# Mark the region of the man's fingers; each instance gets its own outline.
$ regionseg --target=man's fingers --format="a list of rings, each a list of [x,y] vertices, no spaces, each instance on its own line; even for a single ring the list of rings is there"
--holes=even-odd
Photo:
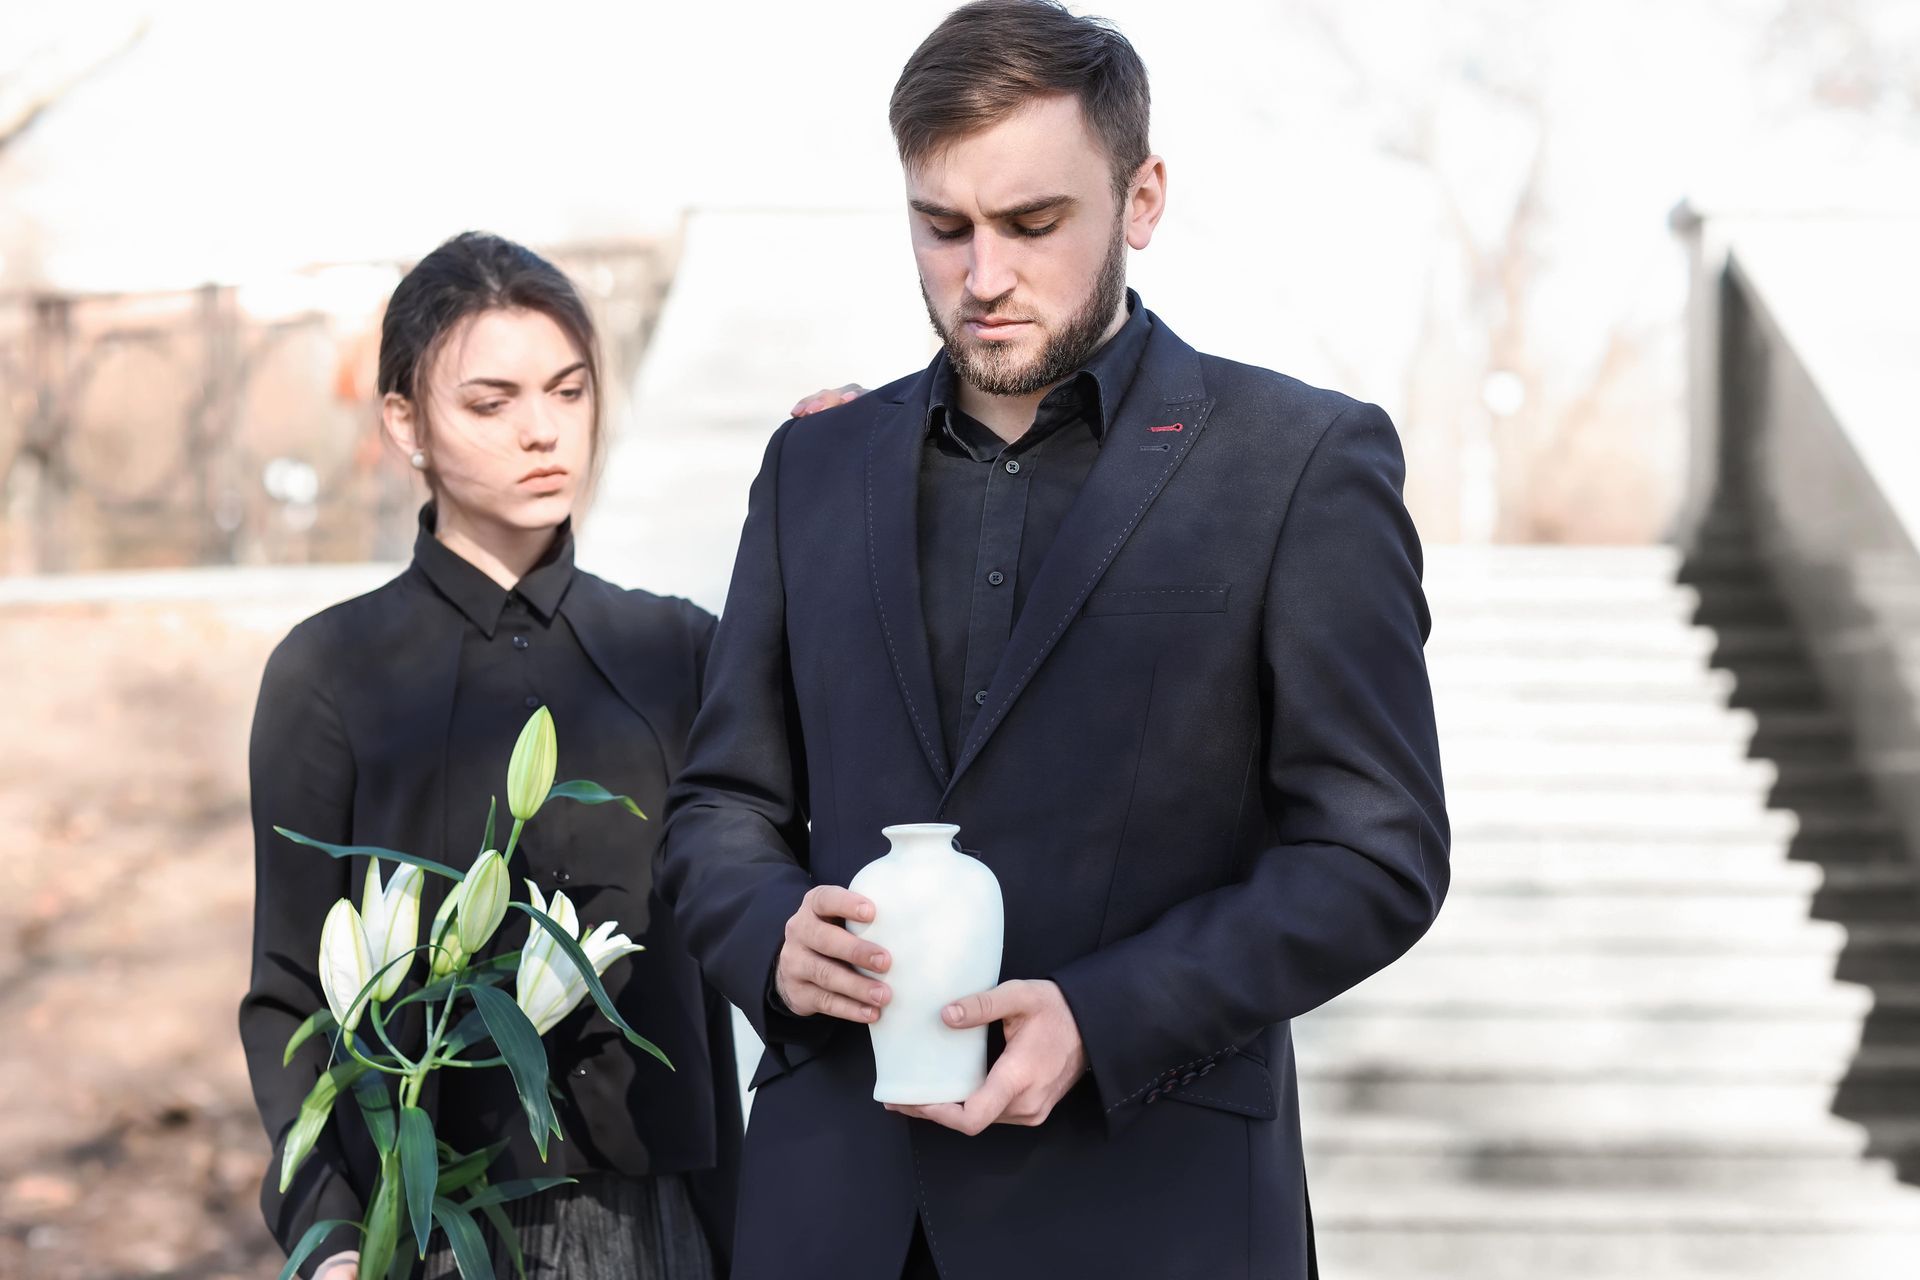
[[[1018,980],[1004,983],[988,991],[966,996],[948,1005],[943,1011],[943,1017],[949,1026],[962,1029],[982,1026],[1005,1019],[1021,1011],[1024,1007],[1023,993],[1025,983]]]
[[[880,1008],[816,986],[808,985],[801,988],[800,997],[803,1003],[811,1006],[809,1012],[854,1022],[871,1023],[880,1016]]]
[[[877,973],[883,972],[889,967],[890,959],[884,949],[861,939],[837,924],[814,917],[803,915],[796,920],[788,935],[789,943],[845,963],[862,967]]]
[[[815,915],[824,919],[869,922],[874,919],[874,905],[870,900],[845,888],[833,885],[818,885],[808,891],[803,901],[805,906]]]

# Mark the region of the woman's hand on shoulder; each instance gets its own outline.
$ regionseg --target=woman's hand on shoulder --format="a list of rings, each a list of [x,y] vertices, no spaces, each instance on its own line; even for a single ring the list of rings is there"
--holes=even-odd
[[[820,390],[804,398],[793,406],[789,416],[800,418],[848,403],[866,393],[866,389],[857,384],[846,384],[838,388]]]

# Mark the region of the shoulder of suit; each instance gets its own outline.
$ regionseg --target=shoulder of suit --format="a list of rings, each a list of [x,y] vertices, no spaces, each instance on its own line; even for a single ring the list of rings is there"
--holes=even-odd
[[[1206,390],[1216,401],[1209,427],[1230,422],[1253,438],[1279,445],[1300,444],[1311,446],[1335,422],[1350,416],[1373,415],[1383,420],[1387,417],[1379,407],[1336,390],[1319,387],[1277,371],[1216,356],[1201,355]]]
[[[786,433],[785,447],[816,445],[832,448],[852,444],[864,449],[869,427],[877,415],[900,400],[925,371],[919,370],[864,393],[854,400],[801,418],[789,419],[783,428]]]

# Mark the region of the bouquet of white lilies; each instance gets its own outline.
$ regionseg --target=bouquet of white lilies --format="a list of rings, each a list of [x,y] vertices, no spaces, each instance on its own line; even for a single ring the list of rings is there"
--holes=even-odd
[[[622,1020],[599,978],[616,959],[641,949],[608,920],[583,934],[576,908],[561,891],[548,901],[529,880],[527,902],[512,901],[508,866],[524,827],[549,799],[618,804],[645,818],[633,801],[586,780],[554,784],[558,742],[550,713],[543,706],[527,721],[511,755],[507,791],[513,825],[504,851],[493,849],[495,814],[490,805],[482,850],[466,873],[412,854],[370,847],[333,845],[278,827],[280,835],[338,858],[370,857],[361,905],[344,898],[333,905],[323,925],[318,970],[327,1005],[294,1031],[282,1061],[317,1034],[329,1037],[334,1059],[312,1088],[284,1144],[280,1182],[284,1191],[310,1154],[336,1104],[358,1106],[379,1153],[380,1175],[362,1222],[329,1219],[313,1224],[292,1252],[280,1280],[288,1280],[331,1232],[346,1225],[361,1232],[359,1280],[406,1280],[437,1229],[443,1232],[465,1280],[490,1280],[494,1272],[475,1215],[488,1218],[524,1279],[517,1239],[500,1205],[573,1180],[554,1176],[490,1184],[486,1171],[506,1143],[463,1154],[439,1139],[419,1100],[430,1073],[438,1069],[504,1067],[510,1072],[542,1160],[550,1136],[562,1136],[551,1102],[543,1035],[588,997],[626,1038],[670,1067],[664,1054]],[[524,912],[536,926],[520,952],[478,959],[510,909]],[[387,1023],[395,1010],[420,1004],[425,1026],[425,1043],[403,1053]],[[417,941],[424,875],[436,874],[455,881],[431,923],[426,944]],[[425,985],[400,995],[420,953],[426,952]],[[380,860],[393,863],[392,876],[382,880]],[[363,1038],[370,1027],[378,1048]]]

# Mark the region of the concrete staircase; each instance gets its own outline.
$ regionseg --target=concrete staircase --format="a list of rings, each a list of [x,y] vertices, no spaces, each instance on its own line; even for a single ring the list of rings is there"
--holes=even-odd
[[[1740,526],[1726,521],[1690,561],[1667,549],[1436,548],[1428,568],[1435,628],[1430,648],[1454,831],[1454,889],[1433,933],[1400,963],[1296,1024],[1311,1183],[1323,1273],[1333,1280],[1824,1276],[1860,1280],[1920,1276],[1920,1189],[1899,1177],[1920,1180],[1920,911],[1912,865],[1853,762],[1846,728],[1830,709]]]

